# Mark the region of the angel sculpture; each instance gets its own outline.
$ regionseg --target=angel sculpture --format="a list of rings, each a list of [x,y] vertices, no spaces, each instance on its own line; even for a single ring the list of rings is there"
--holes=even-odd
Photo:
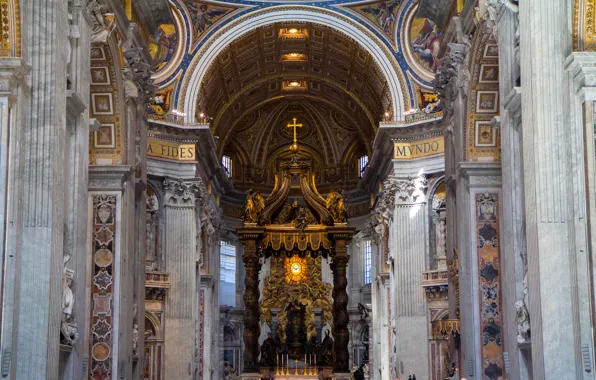
[[[263,198],[261,194],[255,192],[250,188],[247,193],[247,197],[245,203],[243,207],[244,215],[244,223],[257,223],[259,215],[265,207],[265,203]]]
[[[343,191],[337,192],[332,190],[329,194],[326,200],[326,208],[330,213],[336,223],[347,223],[347,215],[345,203],[345,199],[343,195]]]
[[[189,2],[185,3],[190,7],[193,14],[193,25],[197,28],[198,34],[202,34],[209,26],[213,24],[213,18],[223,15],[228,11],[221,8],[211,8],[210,10],[206,4],[202,4],[199,6],[196,4]]]
[[[379,25],[383,30],[386,34],[391,34],[392,27],[395,20],[395,11],[400,4],[402,0],[390,0],[388,1],[384,1],[368,6],[362,8],[362,11],[373,15]]]

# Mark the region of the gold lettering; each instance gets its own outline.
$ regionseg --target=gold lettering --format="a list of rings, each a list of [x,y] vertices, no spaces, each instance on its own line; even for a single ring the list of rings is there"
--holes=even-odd
[[[444,137],[437,137],[425,140],[406,142],[394,142],[394,159],[399,160],[406,160],[440,154],[444,153]]]
[[[150,139],[148,143],[147,152],[149,157],[163,158],[178,161],[194,161],[196,149],[194,144],[185,144],[155,139]]]

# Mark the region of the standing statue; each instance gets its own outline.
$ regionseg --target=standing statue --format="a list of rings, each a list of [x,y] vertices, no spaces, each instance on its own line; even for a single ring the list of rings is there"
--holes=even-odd
[[[345,200],[342,189],[339,193],[333,190],[328,194],[326,201],[326,209],[329,211],[333,218],[335,223],[347,223],[347,213],[345,204]]]
[[[79,336],[76,322],[72,316],[72,312],[74,303],[74,296],[71,287],[74,275],[74,271],[66,268],[64,268],[63,281],[63,288],[62,301],[63,309],[61,321],[61,343],[69,345],[74,345]]]
[[[325,330],[325,337],[322,342],[319,349],[319,353],[317,357],[320,357],[320,364],[323,365],[332,366],[335,361],[333,349],[334,344],[334,340],[330,336],[329,330]]]
[[[113,16],[113,14],[108,13],[109,10],[107,6],[101,4],[96,0],[91,0],[87,5],[87,10],[89,18],[91,21],[91,43],[106,43],[112,28],[115,23],[111,22],[109,26],[106,20],[106,16]]]
[[[133,342],[132,346],[133,350],[133,356],[136,357],[138,356],[138,349],[139,337],[139,333],[138,324],[135,323],[133,326],[132,337]]]
[[[530,336],[530,323],[529,314],[527,308],[522,300],[518,300],[515,304],[516,310],[516,318],[518,326],[518,330],[517,341],[520,344],[524,343],[529,342]]]
[[[261,194],[253,191],[252,189],[247,190],[247,195],[245,203],[243,207],[244,215],[243,219],[245,223],[257,223],[260,214],[265,207],[265,203],[263,198]]]
[[[263,366],[276,366],[276,346],[274,341],[272,338],[271,333],[267,333],[267,337],[261,346],[261,357],[260,364]]]

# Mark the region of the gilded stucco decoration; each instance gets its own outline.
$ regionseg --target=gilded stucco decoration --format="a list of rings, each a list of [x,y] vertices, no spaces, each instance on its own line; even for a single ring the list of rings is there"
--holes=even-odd
[[[310,256],[302,257],[293,256],[291,257],[271,257],[271,274],[266,278],[263,293],[263,297],[259,304],[261,316],[261,322],[271,326],[272,320],[272,314],[271,309],[281,308],[277,315],[278,325],[277,331],[283,344],[286,338],[285,332],[288,321],[288,312],[291,305],[305,305],[305,320],[307,332],[307,338],[309,343],[316,333],[314,308],[322,308],[321,323],[333,325],[332,307],[333,303],[331,296],[332,285],[322,282],[322,256],[314,258]],[[292,274],[292,263],[300,263],[308,272],[308,276],[300,277]],[[286,281],[287,275],[292,281]]]
[[[93,44],[91,48],[90,118],[97,119],[100,124],[99,129],[90,133],[90,164],[118,164],[122,162],[122,149],[123,145],[122,122],[120,115],[121,94],[118,83],[120,73],[116,70],[113,53],[108,45],[100,44]]]
[[[473,161],[483,160],[496,161],[501,161],[501,151],[500,130],[492,122],[493,118],[499,115],[499,62],[497,42],[487,33],[487,29],[479,28],[474,40],[472,50],[467,54],[471,54],[471,66],[470,70],[471,76],[470,88],[467,103],[467,121],[468,125],[466,133],[467,145],[466,159]]]
[[[0,57],[21,57],[21,30],[20,7],[20,0],[0,0]]]
[[[596,0],[574,0],[573,27],[573,51],[587,51],[596,50]]]

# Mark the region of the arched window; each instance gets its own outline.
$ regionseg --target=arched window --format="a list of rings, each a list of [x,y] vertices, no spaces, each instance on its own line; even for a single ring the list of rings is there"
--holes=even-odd
[[[369,157],[366,155],[359,157],[358,167],[359,171],[359,176],[360,178],[363,177],[364,172],[369,162]]]
[[[228,156],[224,155],[222,157],[222,165],[224,168],[227,174],[228,178],[231,178],[232,176],[232,158]]]
[[[226,241],[220,241],[220,280],[221,284],[220,301],[221,305],[235,306],[236,296],[236,246]]]
[[[364,270],[364,285],[371,284],[372,278],[372,244],[371,240],[364,240],[363,245]]]

